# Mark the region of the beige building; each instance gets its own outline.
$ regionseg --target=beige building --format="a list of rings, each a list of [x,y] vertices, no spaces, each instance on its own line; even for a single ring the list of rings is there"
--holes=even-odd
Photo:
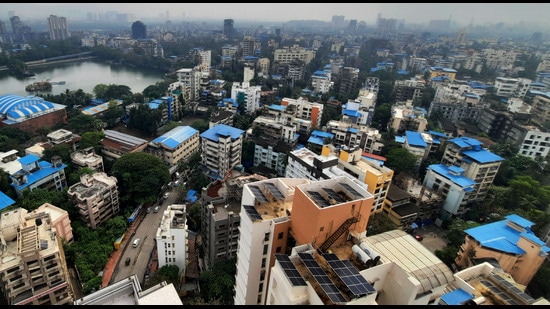
[[[540,267],[547,258],[550,248],[541,240],[531,232],[531,227],[535,224],[515,214],[512,214],[505,217],[507,219],[486,224],[465,230],[466,236],[464,242],[461,246],[457,256],[455,262],[459,269],[463,269],[487,260],[490,261],[496,261],[502,270],[511,275],[515,282],[522,285],[527,286]]]
[[[51,225],[54,229],[55,227],[56,235],[64,242],[71,242],[73,239],[73,235],[71,223],[69,216],[67,211],[53,205],[49,203],[45,203],[30,213],[32,214],[36,214],[44,212],[50,215]]]
[[[79,212],[81,220],[87,224],[90,228],[95,229],[100,225],[117,214],[119,211],[119,203],[117,182],[117,178],[113,176],[109,176],[103,172],[97,172],[92,175],[86,174],[82,174],[80,182],[70,186],[67,193],[69,197],[75,204]]]
[[[2,213],[0,222],[1,238],[0,252],[1,256],[0,269],[0,277],[2,281],[2,291],[8,305],[67,305],[73,303],[73,292],[63,250],[62,241],[52,223],[52,218],[47,211],[30,213],[22,207],[14,210]]]
[[[200,150],[200,142],[199,131],[189,126],[178,126],[162,135],[149,142],[145,152],[149,153],[158,157],[169,166],[171,172],[175,172],[175,171],[179,165],[185,162],[194,154]]]
[[[87,148],[75,151],[71,153],[72,164],[79,169],[86,167],[90,169],[95,172],[104,172],[103,157],[96,154],[93,147],[87,147]]]

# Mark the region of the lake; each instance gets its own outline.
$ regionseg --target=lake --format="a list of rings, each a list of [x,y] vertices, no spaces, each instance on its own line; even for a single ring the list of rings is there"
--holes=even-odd
[[[0,71],[0,96],[11,94],[26,96],[35,94],[25,90],[26,86],[34,82],[44,81],[48,80],[52,82],[66,81],[64,85],[53,85],[51,90],[40,93],[59,94],[67,90],[74,91],[81,89],[85,92],[93,95],[93,88],[98,84],[108,84],[125,85],[129,87],[133,93],[141,92],[148,86],[153,85],[162,80],[164,73],[158,70],[133,67],[127,65],[113,64],[113,65],[93,60],[86,60],[80,61],[50,64],[42,66],[31,67],[30,71],[36,74],[33,78],[17,78],[11,75],[6,71]]]

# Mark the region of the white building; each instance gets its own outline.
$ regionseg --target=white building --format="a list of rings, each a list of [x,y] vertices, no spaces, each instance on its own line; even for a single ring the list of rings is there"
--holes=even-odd
[[[541,131],[535,127],[531,127],[527,132],[523,140],[519,146],[519,150],[518,153],[533,158],[539,157],[545,159],[548,155],[550,151],[550,133]]]
[[[242,84],[238,82],[234,82],[232,85],[231,94],[231,98],[238,104],[242,102],[245,112],[249,114],[253,114],[259,107],[261,90],[261,86],[250,86],[249,82],[243,82]]]
[[[214,179],[224,179],[233,168],[241,164],[242,150],[244,131],[224,124],[219,124],[211,128],[200,134],[201,140],[202,163],[208,170],[208,176]]]
[[[187,236],[186,211],[186,205],[180,204],[172,204],[164,211],[158,228],[155,237],[158,256],[158,268],[169,265],[174,265],[178,266],[180,273],[185,273],[188,260],[187,255]]]

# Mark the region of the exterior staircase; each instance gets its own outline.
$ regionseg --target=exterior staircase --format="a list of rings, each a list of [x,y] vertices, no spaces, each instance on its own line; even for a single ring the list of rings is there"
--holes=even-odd
[[[320,246],[318,250],[321,252],[326,252],[335,241],[347,231],[352,224],[358,222],[360,218],[356,217],[351,217],[344,222],[333,234],[326,239],[324,243]]]

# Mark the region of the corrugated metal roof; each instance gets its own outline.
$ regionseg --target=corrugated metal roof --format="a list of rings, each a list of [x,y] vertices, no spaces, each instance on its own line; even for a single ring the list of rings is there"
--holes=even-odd
[[[179,126],[175,128],[156,138],[151,142],[155,143],[159,143],[163,144],[169,148],[174,149],[179,145],[199,132],[199,131],[189,126]]]
[[[322,138],[314,136],[310,136],[308,139],[308,143],[310,143],[318,145],[324,145],[324,142]]]
[[[211,140],[215,142],[219,141],[219,135],[226,136],[231,136],[232,139],[236,139],[240,137],[244,134],[245,131],[240,129],[236,128],[223,124],[219,124],[215,126],[200,134],[200,137],[203,138]]]
[[[454,280],[453,273],[446,265],[423,245],[412,236],[404,231],[398,229],[367,237],[365,241],[367,245],[380,255],[380,262],[385,263],[395,262],[410,275],[416,278],[421,284],[420,292],[426,292],[439,287],[445,286]]]
[[[37,156],[32,154],[29,154],[17,160],[23,165],[27,165],[35,162],[41,159]]]
[[[471,187],[478,183],[462,175],[456,175],[452,174],[450,168],[443,164],[433,164],[428,166],[428,169],[432,170],[438,174],[450,180],[457,185],[463,188]]]
[[[487,150],[483,149],[479,150],[467,150],[462,152],[463,155],[468,157],[480,163],[488,163],[504,161],[504,158],[501,157]]]
[[[457,289],[442,295],[441,298],[447,305],[461,305],[468,300],[472,299],[473,295],[467,292],[460,288]]]
[[[14,204],[15,204],[15,201],[8,196],[2,192],[0,190],[0,210],[1,210]]]
[[[273,104],[269,106],[269,109],[281,111],[284,111],[286,108],[286,106]]]
[[[413,146],[422,147],[424,148],[427,147],[427,143],[424,140],[419,132],[410,131],[406,131],[406,139],[409,145]]]
[[[542,246],[542,251],[548,253],[550,250],[537,236],[532,233],[529,227],[533,224],[530,222],[515,214],[507,216],[505,220],[495,222],[486,224],[465,230],[466,233],[480,243],[482,246],[496,250],[513,254],[525,254],[525,251],[517,245],[518,239],[522,236],[527,238]],[[507,225],[508,220],[519,224],[526,229],[523,231],[519,231]]]
[[[483,143],[476,139],[468,137],[457,137],[449,140],[450,143],[453,143],[457,145],[462,148],[478,147],[482,147]]]

